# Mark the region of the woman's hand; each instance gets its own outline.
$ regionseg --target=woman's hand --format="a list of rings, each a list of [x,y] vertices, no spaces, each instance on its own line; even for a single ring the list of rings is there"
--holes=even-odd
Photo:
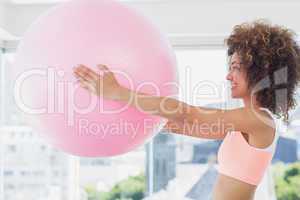
[[[104,65],[97,65],[98,68],[102,74],[96,72],[86,66],[82,65],[79,65],[74,68],[74,74],[78,80],[81,86],[94,94],[98,96],[101,96],[107,99],[114,100],[116,100],[120,98],[122,87],[118,82],[115,77],[114,73],[107,67]]]

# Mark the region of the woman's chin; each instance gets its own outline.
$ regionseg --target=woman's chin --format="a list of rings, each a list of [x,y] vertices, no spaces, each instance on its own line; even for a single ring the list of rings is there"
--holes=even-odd
[[[234,89],[232,89],[231,92],[231,97],[234,98],[240,98],[240,96],[239,92]]]
[[[238,98],[240,97],[236,94],[232,93],[231,96],[233,98]]]

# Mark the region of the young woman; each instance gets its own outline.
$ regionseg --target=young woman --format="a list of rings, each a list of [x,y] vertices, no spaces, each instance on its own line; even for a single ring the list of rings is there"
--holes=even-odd
[[[218,153],[218,168],[219,174],[213,190],[213,200],[226,200],[230,199],[249,200],[254,198],[255,191],[272,159],[275,149],[278,136],[277,121],[282,116],[286,122],[288,118],[288,111],[296,106],[294,95],[300,77],[300,49],[296,42],[294,33],[284,27],[272,25],[263,21],[256,21],[252,23],[245,23],[234,27],[233,32],[226,41],[228,48],[228,55],[230,59],[228,75],[226,79],[231,82],[232,98],[242,98],[245,107],[234,109],[226,110],[192,106],[171,98],[154,96],[136,92],[128,89],[119,84],[111,70],[102,64],[98,66],[103,74],[97,73],[84,65],[80,65],[74,68],[74,73],[82,87],[95,94],[107,99],[126,102],[144,112],[168,119],[165,129],[173,133],[190,135],[194,137],[214,139],[224,139]],[[212,129],[194,128],[203,126],[210,127],[220,124],[217,128]]]

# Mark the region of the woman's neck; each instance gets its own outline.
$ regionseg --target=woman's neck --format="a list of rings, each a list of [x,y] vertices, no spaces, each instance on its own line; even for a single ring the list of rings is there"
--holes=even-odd
[[[244,97],[243,99],[244,105],[246,108],[253,109],[260,109],[258,108],[263,107],[259,104],[260,103],[256,101],[256,97],[255,96],[251,99],[250,95],[249,97]]]

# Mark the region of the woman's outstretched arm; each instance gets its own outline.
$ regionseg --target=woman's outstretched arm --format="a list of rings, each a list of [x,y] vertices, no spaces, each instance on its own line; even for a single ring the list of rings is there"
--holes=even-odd
[[[264,123],[262,123],[262,119],[267,120],[267,117],[263,118],[248,108],[241,108],[230,110],[223,110],[219,109],[209,110],[203,107],[198,107],[190,105],[172,98],[149,95],[137,92],[121,86],[116,79],[114,74],[110,69],[103,65],[98,65],[99,69],[102,73],[102,76],[85,66],[81,65],[74,69],[75,76],[77,77],[82,87],[99,96],[101,96],[106,99],[121,101],[135,107],[141,111],[147,113],[160,116],[180,124],[189,124],[189,127],[194,126],[197,130],[193,133],[198,133],[199,136],[203,137],[204,133],[207,135],[219,134],[218,139],[220,137],[224,137],[228,131],[240,131],[249,134],[254,134],[262,130],[266,130],[268,126]]]
[[[219,139],[217,140],[224,139],[224,138],[226,134],[224,134],[221,132],[216,131],[208,128],[202,128],[197,124],[183,123],[175,121],[169,120],[163,128],[163,130],[168,132],[169,133],[187,136],[198,138],[207,139]]]
[[[164,126],[162,130],[172,134],[175,134],[189,136],[198,138],[209,139],[215,139],[220,140],[225,138],[226,134],[223,134],[223,132],[218,130],[218,128],[214,127],[209,127],[204,124],[195,123],[185,122],[181,122],[172,120],[168,120]],[[206,113],[219,111],[222,109],[210,108],[205,108],[201,107]]]

